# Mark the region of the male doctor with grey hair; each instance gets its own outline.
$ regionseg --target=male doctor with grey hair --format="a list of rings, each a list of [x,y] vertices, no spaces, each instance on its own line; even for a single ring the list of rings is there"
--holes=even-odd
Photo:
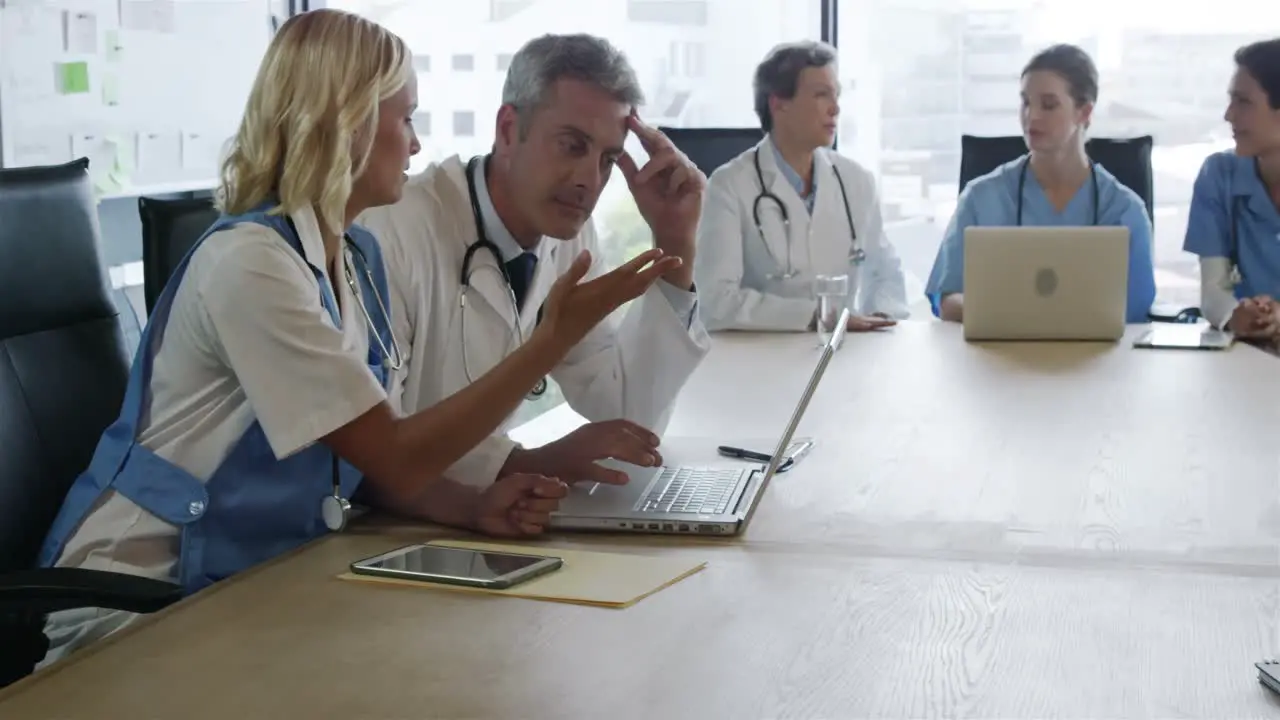
[[[390,313],[405,356],[391,391],[406,414],[431,406],[479,378],[532,333],[551,285],[585,252],[591,257],[584,283],[606,272],[591,214],[616,164],[623,174],[640,213],[652,231],[654,247],[635,261],[645,264],[659,255],[681,259],[628,308],[620,323],[610,319],[593,329],[551,374],[571,408],[591,422],[547,446],[524,449],[502,434],[491,437],[449,469],[448,476],[468,485],[485,485],[509,473],[539,473],[566,481],[626,482],[626,475],[595,463],[608,457],[643,466],[661,465],[658,434],[664,429],[676,397],[711,345],[700,317],[692,274],[705,177],[665,136],[636,116],[644,97],[626,57],[600,37],[576,34],[542,36],[527,43],[512,57],[496,119],[494,147],[488,155],[467,159],[452,156],[409,180],[400,203],[368,211],[357,220],[381,241],[390,282]],[[635,134],[650,159],[641,168],[623,147],[629,131]]]

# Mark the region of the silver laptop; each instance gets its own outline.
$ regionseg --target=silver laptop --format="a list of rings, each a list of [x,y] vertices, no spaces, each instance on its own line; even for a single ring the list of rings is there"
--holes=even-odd
[[[1130,231],[1124,226],[1092,227],[968,227],[964,237],[964,337],[968,340],[1118,340],[1125,331]]]
[[[624,471],[630,479],[624,486],[579,482],[551,516],[550,528],[583,531],[620,531],[669,534],[736,535],[745,530],[765,490],[782,462],[798,425],[834,353],[842,342],[849,315],[845,309],[821,353],[819,359],[768,463],[762,467],[733,468],[688,466],[649,468],[613,461],[601,461],[601,465]]]

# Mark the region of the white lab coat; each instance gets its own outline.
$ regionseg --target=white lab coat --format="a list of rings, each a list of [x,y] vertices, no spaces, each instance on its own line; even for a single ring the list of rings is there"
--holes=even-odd
[[[702,304],[703,319],[711,331],[729,329],[782,331],[807,329],[815,315],[816,305],[812,284],[816,274],[848,274],[850,279],[849,308],[855,314],[883,313],[899,320],[908,316],[901,262],[886,237],[873,175],[853,160],[822,148],[815,155],[814,169],[817,193],[811,218],[803,200],[782,173],[769,136],[716,171],[711,175],[699,230],[696,278]],[[791,226],[791,266],[800,274],[789,279],[767,277],[785,272],[788,249],[787,234],[778,205],[766,199],[759,203],[759,213],[768,247],[763,244],[753,218],[752,205],[762,191],[753,160],[757,150],[765,185],[786,206]],[[867,258],[859,267],[851,264],[852,238],[833,164],[843,180],[857,236]]]
[[[519,322],[525,339],[535,330],[537,311],[554,283],[584,248],[595,258],[587,279],[606,273],[594,226],[589,221],[579,236],[567,242],[546,237],[537,247],[538,262],[520,317],[516,318],[495,255],[481,249],[472,256],[471,291],[467,294],[465,339],[459,297],[464,252],[478,238],[466,182],[466,164],[455,155],[408,180],[400,203],[367,211],[356,220],[379,238],[387,265],[393,328],[406,356],[404,369],[395,374],[390,392],[392,404],[406,414],[419,412],[469,385],[462,352],[465,343],[471,378],[477,379],[517,348],[514,322]],[[630,305],[621,323],[608,317],[575,346],[551,374],[573,410],[592,422],[624,418],[662,434],[677,395],[710,348],[710,339],[695,310],[689,326],[656,285]],[[511,419],[497,433],[477,446],[445,473],[451,478],[476,487],[493,482],[516,443],[503,435]]]

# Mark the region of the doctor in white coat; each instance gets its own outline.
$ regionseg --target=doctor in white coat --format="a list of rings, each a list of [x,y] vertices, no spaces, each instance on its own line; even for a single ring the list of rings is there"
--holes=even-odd
[[[816,317],[815,275],[849,275],[850,331],[864,331],[887,327],[908,316],[903,276],[897,254],[886,239],[873,175],[854,161],[829,150],[836,132],[839,109],[835,49],[824,43],[805,41],[776,46],[758,67],[754,78],[755,108],[766,136],[760,143],[715,171],[711,176],[699,232],[696,276],[702,299],[702,316],[710,330],[802,331],[811,327]]]
[[[605,40],[587,35],[546,35],[528,43],[512,57],[497,114],[493,152],[473,159],[451,157],[409,180],[400,203],[368,211],[359,220],[381,240],[389,275],[393,324],[408,356],[392,390],[405,414],[433,405],[479,378],[531,336],[551,286],[583,252],[594,259],[587,280],[607,272],[590,215],[615,165],[621,170],[669,270],[629,307],[620,323],[608,318],[587,335],[551,373],[571,408],[592,422],[557,441],[538,448],[524,449],[505,436],[506,425],[450,468],[446,476],[469,485],[485,485],[514,472],[536,472],[572,483],[583,479],[622,484],[627,477],[594,462],[609,457],[644,466],[660,465],[659,438],[676,397],[711,345],[700,319],[692,276],[697,224],[707,179],[664,135],[637,119],[634,109],[643,102],[639,84],[626,58]],[[629,131],[636,133],[650,160],[641,169],[622,147]]]

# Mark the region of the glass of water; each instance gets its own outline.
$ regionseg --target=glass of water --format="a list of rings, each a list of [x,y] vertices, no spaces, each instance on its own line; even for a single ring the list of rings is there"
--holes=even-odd
[[[819,344],[824,345],[828,342],[835,328],[834,326],[847,303],[847,297],[849,290],[849,278],[846,273],[836,275],[816,275],[814,283],[814,290],[818,303],[816,322]]]

